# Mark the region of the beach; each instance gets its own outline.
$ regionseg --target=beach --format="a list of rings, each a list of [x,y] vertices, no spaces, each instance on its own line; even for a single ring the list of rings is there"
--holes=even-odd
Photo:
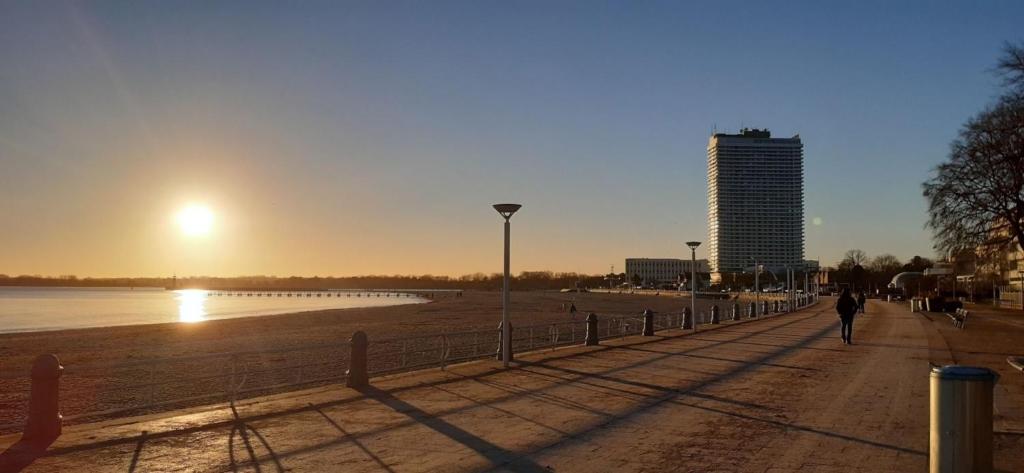
[[[461,332],[495,330],[493,339],[479,338],[484,345],[495,343],[501,314],[501,292],[469,291],[461,293],[437,293],[429,303],[394,306],[338,309],[204,321],[197,323],[170,323],[0,334],[0,426],[21,423],[26,405],[32,360],[42,354],[55,354],[65,368],[61,402],[65,415],[87,412],[144,404],[146,399],[155,400],[221,392],[229,366],[225,358],[193,360],[196,356],[233,352],[259,352],[246,357],[248,369],[265,370],[291,364],[320,364],[308,369],[307,376],[336,376],[343,373],[348,354],[344,345],[356,331],[364,331],[372,344],[383,340]],[[553,291],[530,291],[512,293],[510,316],[514,327],[572,321],[569,305],[577,305],[576,321],[581,321],[591,312],[607,317],[639,316],[644,309],[677,313],[690,304],[690,298],[670,291],[659,295],[641,294],[565,293]],[[267,375],[278,378],[249,381],[258,384],[272,384],[288,377],[288,370]],[[336,348],[290,351],[263,356],[258,353],[336,344]],[[209,382],[186,381],[200,373],[211,376]],[[698,313],[705,311],[713,301],[698,299]],[[147,387],[147,383],[178,379],[183,381]],[[371,369],[386,361],[372,354]],[[157,366],[149,360],[163,360]],[[84,366],[90,374],[80,373]]]
[[[66,365],[78,363],[101,363],[259,349],[273,349],[348,340],[356,330],[365,331],[371,340],[481,329],[496,328],[501,318],[501,292],[466,291],[461,298],[453,295],[440,296],[429,303],[384,307],[340,309],[276,315],[205,321],[200,323],[169,323],[25,333],[0,334],[0,371],[27,370],[33,358],[41,354],[54,353]],[[567,308],[573,301],[578,308],[577,319],[592,311],[601,314],[640,314],[646,307],[658,312],[682,310],[690,301],[687,297],[620,294],[532,292],[513,292],[511,299],[511,317],[514,324],[523,325],[571,321]],[[711,302],[698,299],[700,306]]]

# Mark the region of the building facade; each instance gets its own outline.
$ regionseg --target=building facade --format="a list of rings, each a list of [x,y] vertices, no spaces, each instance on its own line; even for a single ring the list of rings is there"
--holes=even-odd
[[[721,281],[721,274],[752,270],[755,260],[766,268],[783,270],[787,267],[801,266],[804,262],[803,163],[803,147],[799,135],[789,138],[772,138],[768,130],[744,129],[738,134],[715,133],[710,137],[707,149],[708,169],[708,207],[709,243],[707,247],[712,281]]]
[[[655,285],[660,284],[675,284],[684,279],[689,279],[693,265],[691,260],[667,258],[626,258],[625,263],[626,270],[625,274],[628,281],[638,277],[643,284]],[[708,259],[696,260],[696,272],[708,274]]]

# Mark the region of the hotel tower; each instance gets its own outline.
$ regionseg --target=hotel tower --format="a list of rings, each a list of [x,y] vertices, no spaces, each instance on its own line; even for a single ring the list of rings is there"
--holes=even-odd
[[[771,138],[769,130],[749,129],[744,128],[737,134],[714,133],[711,137],[707,148],[708,168],[708,218],[709,232],[708,259],[713,281],[721,281],[722,274],[751,270],[754,259],[771,271],[783,270],[787,266],[803,265],[804,241],[803,204],[803,147],[799,135],[789,138]]]

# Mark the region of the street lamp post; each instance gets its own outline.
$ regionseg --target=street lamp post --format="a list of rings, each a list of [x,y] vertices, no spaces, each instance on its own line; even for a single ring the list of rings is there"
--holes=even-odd
[[[685,243],[691,250],[691,312],[694,323],[694,331],[697,327],[695,305],[697,288],[696,283],[696,265],[695,252],[696,248],[700,246],[701,242],[697,241],[690,241]]]
[[[510,224],[509,220],[514,213],[521,208],[520,204],[507,204],[496,204],[492,207],[505,219],[504,228],[504,270],[503,293],[502,316],[502,332],[501,334],[503,367],[508,368],[511,357],[511,336],[509,319],[510,283]]]
[[[759,279],[760,267],[756,258],[749,258],[754,264],[755,281],[754,282],[755,301],[754,316],[757,317],[760,309],[759,296]]]

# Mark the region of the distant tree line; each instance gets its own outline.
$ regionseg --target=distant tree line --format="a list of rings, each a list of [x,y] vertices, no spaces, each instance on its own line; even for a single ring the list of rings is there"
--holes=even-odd
[[[12,276],[0,274],[0,286],[89,287],[149,287],[256,290],[372,289],[457,289],[498,290],[502,289],[503,277],[500,273],[476,273],[456,277],[429,275],[373,275],[346,277],[291,277],[261,276],[217,277],[200,276],[152,278],[81,278],[71,275],[52,277],[36,275],[24,275]],[[599,287],[606,284],[605,275],[589,275],[572,272],[526,271],[512,277],[512,287],[517,290],[548,290],[581,287]]]
[[[856,289],[870,290],[876,288],[884,291],[888,284],[894,276],[902,272],[922,272],[926,269],[934,266],[934,261],[926,257],[916,256],[904,263],[892,254],[882,254],[871,258],[863,251],[859,249],[853,249],[846,252],[842,260],[837,264],[836,271],[832,274],[832,278],[835,282],[849,284]]]

